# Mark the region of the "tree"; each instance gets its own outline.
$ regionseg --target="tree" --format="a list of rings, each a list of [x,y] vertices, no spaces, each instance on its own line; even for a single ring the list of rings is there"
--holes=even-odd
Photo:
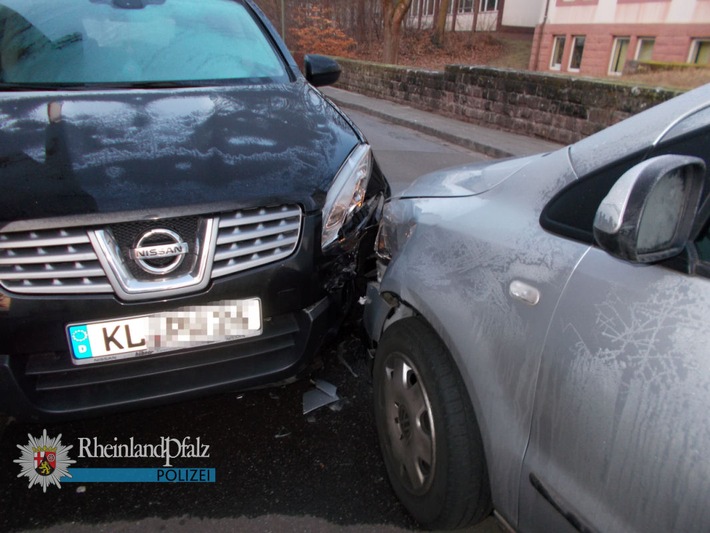
[[[431,38],[431,43],[439,47],[443,45],[444,35],[446,28],[447,17],[451,0],[440,0],[439,7],[437,14],[433,32]]]
[[[260,8],[271,22],[284,40],[285,41],[287,32],[285,14],[289,9],[287,0],[260,0],[258,3]]]
[[[295,9],[292,16],[292,26],[291,34],[293,38],[293,46],[295,50],[304,52],[347,57],[357,43],[343,32],[333,17],[332,9],[315,4],[302,4]]]
[[[396,64],[398,59],[399,45],[401,29],[401,25],[411,5],[412,0],[382,0],[382,7],[384,22],[384,63]]]

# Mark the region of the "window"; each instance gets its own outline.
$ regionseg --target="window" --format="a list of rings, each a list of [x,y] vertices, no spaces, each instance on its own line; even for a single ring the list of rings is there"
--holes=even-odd
[[[571,183],[554,196],[543,210],[540,220],[542,226],[551,232],[592,244],[595,242],[593,234],[593,223],[599,206],[621,175],[643,159],[646,149],[639,152],[627,154],[619,161],[610,161],[608,165]]]
[[[695,242],[697,249],[699,257],[702,261],[710,262],[710,222],[707,222],[704,229],[700,234]]]
[[[269,35],[264,32],[260,20],[254,19],[248,6],[235,2],[170,2],[151,5],[145,9],[111,8],[98,2],[77,2],[48,14],[46,2],[10,2],[14,9],[4,7],[0,9],[2,76],[5,83],[27,84],[31,83],[49,86],[72,84],[120,84],[165,82],[169,83],[224,80],[241,80],[253,84],[255,79],[284,81],[290,79],[279,54],[274,48]]]
[[[459,8],[459,12],[462,13],[469,13],[473,11],[473,8],[474,0],[460,0]]]
[[[655,39],[647,37],[641,37],[638,41],[637,49],[636,54],[636,60],[641,61],[649,61],[652,59],[654,44],[655,46]]]
[[[559,70],[561,67],[563,54],[564,52],[566,37],[564,36],[555,36],[553,43],[553,48],[550,66],[551,69]]]
[[[581,64],[585,41],[585,36],[574,36],[573,39],[572,49],[570,57],[569,70],[572,71],[579,71]]]
[[[625,64],[630,40],[628,37],[616,37],[614,43],[609,70],[609,74],[617,75],[621,75]]]
[[[643,160],[664,154],[687,155],[699,157],[705,161],[707,167],[710,168],[710,151],[706,150],[710,143],[710,108],[705,108],[685,118],[668,131],[654,148],[646,144],[652,141],[654,135],[641,135],[621,152],[602,162],[601,155],[591,151],[577,152],[577,158],[590,159],[598,155],[595,164],[596,169],[591,172],[583,171],[579,179],[569,184],[548,202],[541,215],[540,221],[543,227],[552,232],[588,243],[594,243],[593,230],[593,223],[598,207],[614,185],[625,172]],[[702,258],[707,257],[708,265],[705,275],[710,276],[710,234],[704,233],[696,243]],[[659,116],[651,114],[647,122],[650,131],[656,131],[667,121]],[[707,220],[710,227],[710,197],[706,202],[699,220]]]
[[[694,39],[691,45],[691,51],[688,62],[691,63],[701,65],[706,65],[710,63],[710,39]]]
[[[480,7],[480,12],[495,11],[499,10],[498,9],[498,0],[481,0]]]

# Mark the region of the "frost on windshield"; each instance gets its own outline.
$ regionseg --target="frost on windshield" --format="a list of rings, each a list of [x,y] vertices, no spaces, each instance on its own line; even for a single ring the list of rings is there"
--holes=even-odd
[[[83,0],[66,0],[58,10],[52,2],[30,2],[15,0],[1,0],[0,5],[0,82],[19,84],[33,83],[40,84],[140,83],[219,80],[288,79],[281,61],[269,41],[243,4],[236,2],[205,1],[191,2],[178,0],[157,4],[149,4],[140,9],[120,9],[110,2],[100,3]]]

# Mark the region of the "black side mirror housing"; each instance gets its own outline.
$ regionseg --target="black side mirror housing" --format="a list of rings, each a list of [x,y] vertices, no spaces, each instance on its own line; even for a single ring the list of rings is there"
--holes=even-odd
[[[336,61],[326,56],[313,54],[309,54],[304,57],[305,75],[308,82],[317,87],[331,85],[338,81],[341,72],[341,67]]]

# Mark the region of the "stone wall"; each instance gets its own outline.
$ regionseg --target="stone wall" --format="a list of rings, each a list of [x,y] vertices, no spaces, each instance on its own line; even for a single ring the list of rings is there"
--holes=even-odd
[[[335,87],[370,96],[393,101],[477,124],[537,137],[564,144],[576,141],[678,94],[673,91],[549,74],[472,66],[447,66],[444,72],[423,70],[338,58],[343,73]]]

